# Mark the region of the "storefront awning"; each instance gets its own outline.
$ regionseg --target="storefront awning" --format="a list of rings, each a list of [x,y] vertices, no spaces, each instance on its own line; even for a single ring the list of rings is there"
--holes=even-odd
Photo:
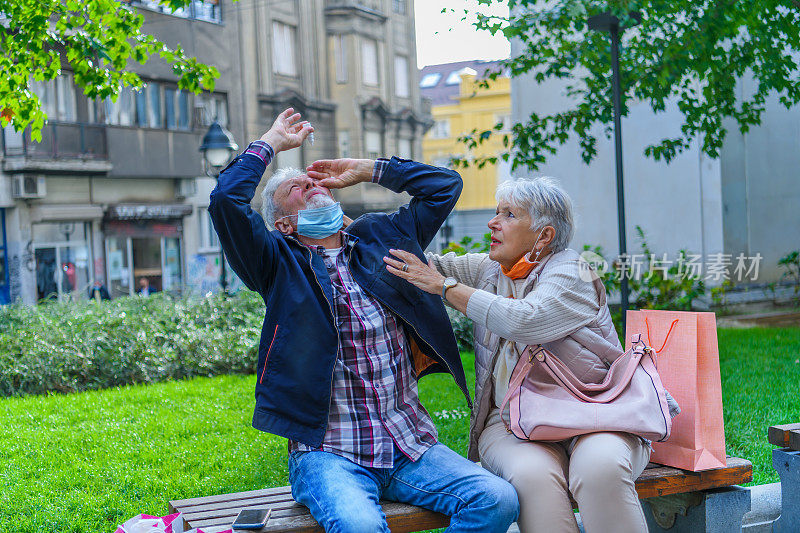
[[[31,208],[30,213],[30,219],[32,223],[56,221],[65,221],[72,220],[81,221],[96,220],[102,218],[103,214],[103,210],[100,206],[88,205],[38,205]]]
[[[192,206],[184,204],[120,204],[107,207],[106,216],[107,220],[162,220],[179,219],[192,213]]]

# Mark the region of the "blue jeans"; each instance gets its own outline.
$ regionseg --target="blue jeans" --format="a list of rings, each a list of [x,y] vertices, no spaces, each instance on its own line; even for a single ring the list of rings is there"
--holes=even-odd
[[[320,451],[291,453],[289,457],[289,476],[294,499],[309,508],[312,515],[328,533],[389,532],[385,516],[379,504],[381,499],[403,502],[439,512],[452,517],[448,532],[504,533],[518,517],[519,505],[516,492],[509,483],[454,452],[442,444],[436,444],[424,453],[418,461],[413,462],[395,448],[394,467],[388,469],[363,467],[332,453]]]

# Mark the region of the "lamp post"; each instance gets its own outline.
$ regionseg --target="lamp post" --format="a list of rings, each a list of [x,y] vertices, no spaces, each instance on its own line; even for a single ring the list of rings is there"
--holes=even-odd
[[[231,133],[217,122],[215,120],[210,126],[203,138],[199,151],[203,153],[203,168],[206,175],[218,180],[220,172],[227,164],[231,158],[232,154],[238,150],[238,146],[235,142]],[[227,292],[227,284],[224,250],[220,244],[220,285],[224,293]]]
[[[621,118],[621,91],[619,59],[620,35],[622,28],[618,17],[606,12],[588,18],[588,26],[590,30],[609,32],[611,39],[612,71],[612,95],[614,115],[614,129],[618,220],[619,245],[621,258],[627,258],[624,198],[622,149]],[[625,330],[626,316],[629,296],[628,281],[623,272],[620,280],[622,329]],[[629,16],[628,28],[634,26],[641,22],[641,13],[631,12]]]

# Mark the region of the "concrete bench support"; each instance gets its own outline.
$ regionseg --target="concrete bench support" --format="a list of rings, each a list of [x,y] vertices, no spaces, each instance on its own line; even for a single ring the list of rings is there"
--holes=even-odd
[[[748,489],[738,486],[652,498],[642,501],[650,533],[741,533],[743,516],[751,509],[751,495]]]
[[[773,524],[773,533],[784,533],[797,532],[800,527],[800,452],[786,448],[773,450],[773,465],[781,480],[781,515]]]

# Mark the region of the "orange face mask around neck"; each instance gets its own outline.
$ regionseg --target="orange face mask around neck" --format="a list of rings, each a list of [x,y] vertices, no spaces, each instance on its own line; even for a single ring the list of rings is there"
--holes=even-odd
[[[527,277],[533,269],[538,263],[538,261],[531,262],[528,258],[528,254],[524,254],[511,269],[506,269],[505,267],[501,267],[502,273],[510,279],[515,280]]]

